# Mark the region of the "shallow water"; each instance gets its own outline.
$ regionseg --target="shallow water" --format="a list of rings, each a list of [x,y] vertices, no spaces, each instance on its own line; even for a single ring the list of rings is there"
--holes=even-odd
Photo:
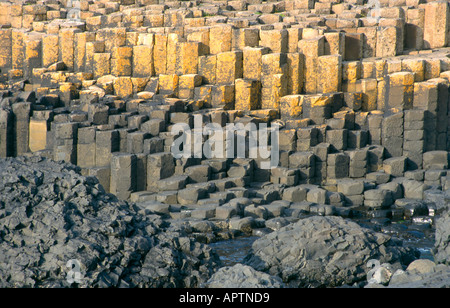
[[[246,257],[254,241],[260,237],[254,236],[243,236],[234,239],[216,242],[216,243],[209,244],[219,255],[222,262],[224,266],[232,266],[238,263],[242,263],[244,258]]]
[[[400,236],[402,235],[398,236],[403,240],[403,245],[406,247],[411,247],[416,248],[420,251],[421,255],[420,258],[423,259],[428,259],[434,261],[434,257],[432,251],[435,245],[434,234],[432,235],[428,234],[424,234],[423,236],[412,237],[408,236],[407,238]]]

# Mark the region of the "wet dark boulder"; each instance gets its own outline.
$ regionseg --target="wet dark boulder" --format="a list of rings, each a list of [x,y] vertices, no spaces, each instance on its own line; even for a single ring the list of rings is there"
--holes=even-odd
[[[399,263],[406,266],[420,255],[416,250],[403,247],[387,235],[363,228],[356,223],[339,217],[330,216],[324,217],[316,216],[299,220],[254,242],[252,249],[244,262],[255,269],[282,278],[283,282],[291,287],[334,287],[347,284],[351,285],[365,280],[368,269],[367,265],[370,260],[375,259],[382,263]]]

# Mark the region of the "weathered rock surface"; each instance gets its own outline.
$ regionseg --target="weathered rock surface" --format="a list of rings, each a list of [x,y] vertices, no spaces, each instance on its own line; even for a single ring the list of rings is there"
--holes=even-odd
[[[290,287],[332,287],[359,282],[365,279],[367,272],[367,262],[372,259],[376,259],[383,263],[398,263],[406,265],[413,261],[418,255],[417,251],[402,247],[387,235],[379,233],[360,227],[357,223],[338,217],[321,217],[317,216],[299,220],[297,223],[291,224],[254,242],[251,251],[244,262],[256,270],[265,272],[271,275],[278,276]]]
[[[446,266],[441,264],[430,267],[426,269],[428,270],[422,271],[415,269],[408,269],[404,272],[399,272],[394,274],[389,284],[388,288],[450,288],[450,266]]]
[[[223,267],[216,272],[206,284],[206,287],[211,288],[283,288],[284,284],[279,277],[273,276],[257,271],[251,267],[241,264],[237,264],[231,267]]]
[[[182,228],[173,227],[156,215],[144,215],[132,204],[118,200],[112,195],[106,194],[96,178],[81,176],[73,165],[57,163],[38,157],[20,157],[16,159],[0,159],[0,287],[67,287],[72,285],[66,278],[81,278],[77,286],[86,287],[196,287],[200,283],[207,280],[220,263],[218,256],[208,247],[194,241],[184,235]],[[67,268],[69,260],[76,260],[81,267],[79,271],[81,276],[74,275],[78,268]]]
[[[446,208],[448,209],[441,215],[441,217],[436,220],[435,243],[434,257],[436,262],[445,264],[450,265],[450,209]],[[450,197],[447,191],[446,197],[446,201],[449,205]]]
[[[390,268],[384,264],[378,267],[374,272],[374,274],[365,287],[368,288],[381,288],[385,287],[392,288],[450,288],[450,267],[443,264],[437,264],[430,260],[426,259],[418,259],[410,264],[405,270],[398,269],[394,272],[392,268]],[[382,280],[378,279],[377,273],[384,273],[382,272],[390,274],[384,277],[388,279]]]

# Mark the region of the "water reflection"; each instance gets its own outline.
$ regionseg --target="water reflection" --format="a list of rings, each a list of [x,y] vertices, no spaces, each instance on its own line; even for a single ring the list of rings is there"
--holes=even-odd
[[[249,237],[240,237],[233,239],[224,241],[220,241],[215,243],[209,244],[218,254],[224,266],[232,266],[238,263],[241,263],[248,253],[254,241],[260,237],[254,236]]]

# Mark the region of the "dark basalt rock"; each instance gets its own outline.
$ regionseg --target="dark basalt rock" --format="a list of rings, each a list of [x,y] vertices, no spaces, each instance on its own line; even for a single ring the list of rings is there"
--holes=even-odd
[[[0,287],[194,287],[209,278],[220,263],[219,257],[207,246],[195,242],[184,234],[181,228],[172,226],[157,215],[142,215],[133,204],[118,200],[115,196],[106,193],[96,178],[80,176],[78,167],[69,164],[57,163],[40,157],[0,159]],[[79,268],[67,266],[72,259]],[[72,283],[67,278],[81,278]],[[78,271],[82,276],[75,276]]]

